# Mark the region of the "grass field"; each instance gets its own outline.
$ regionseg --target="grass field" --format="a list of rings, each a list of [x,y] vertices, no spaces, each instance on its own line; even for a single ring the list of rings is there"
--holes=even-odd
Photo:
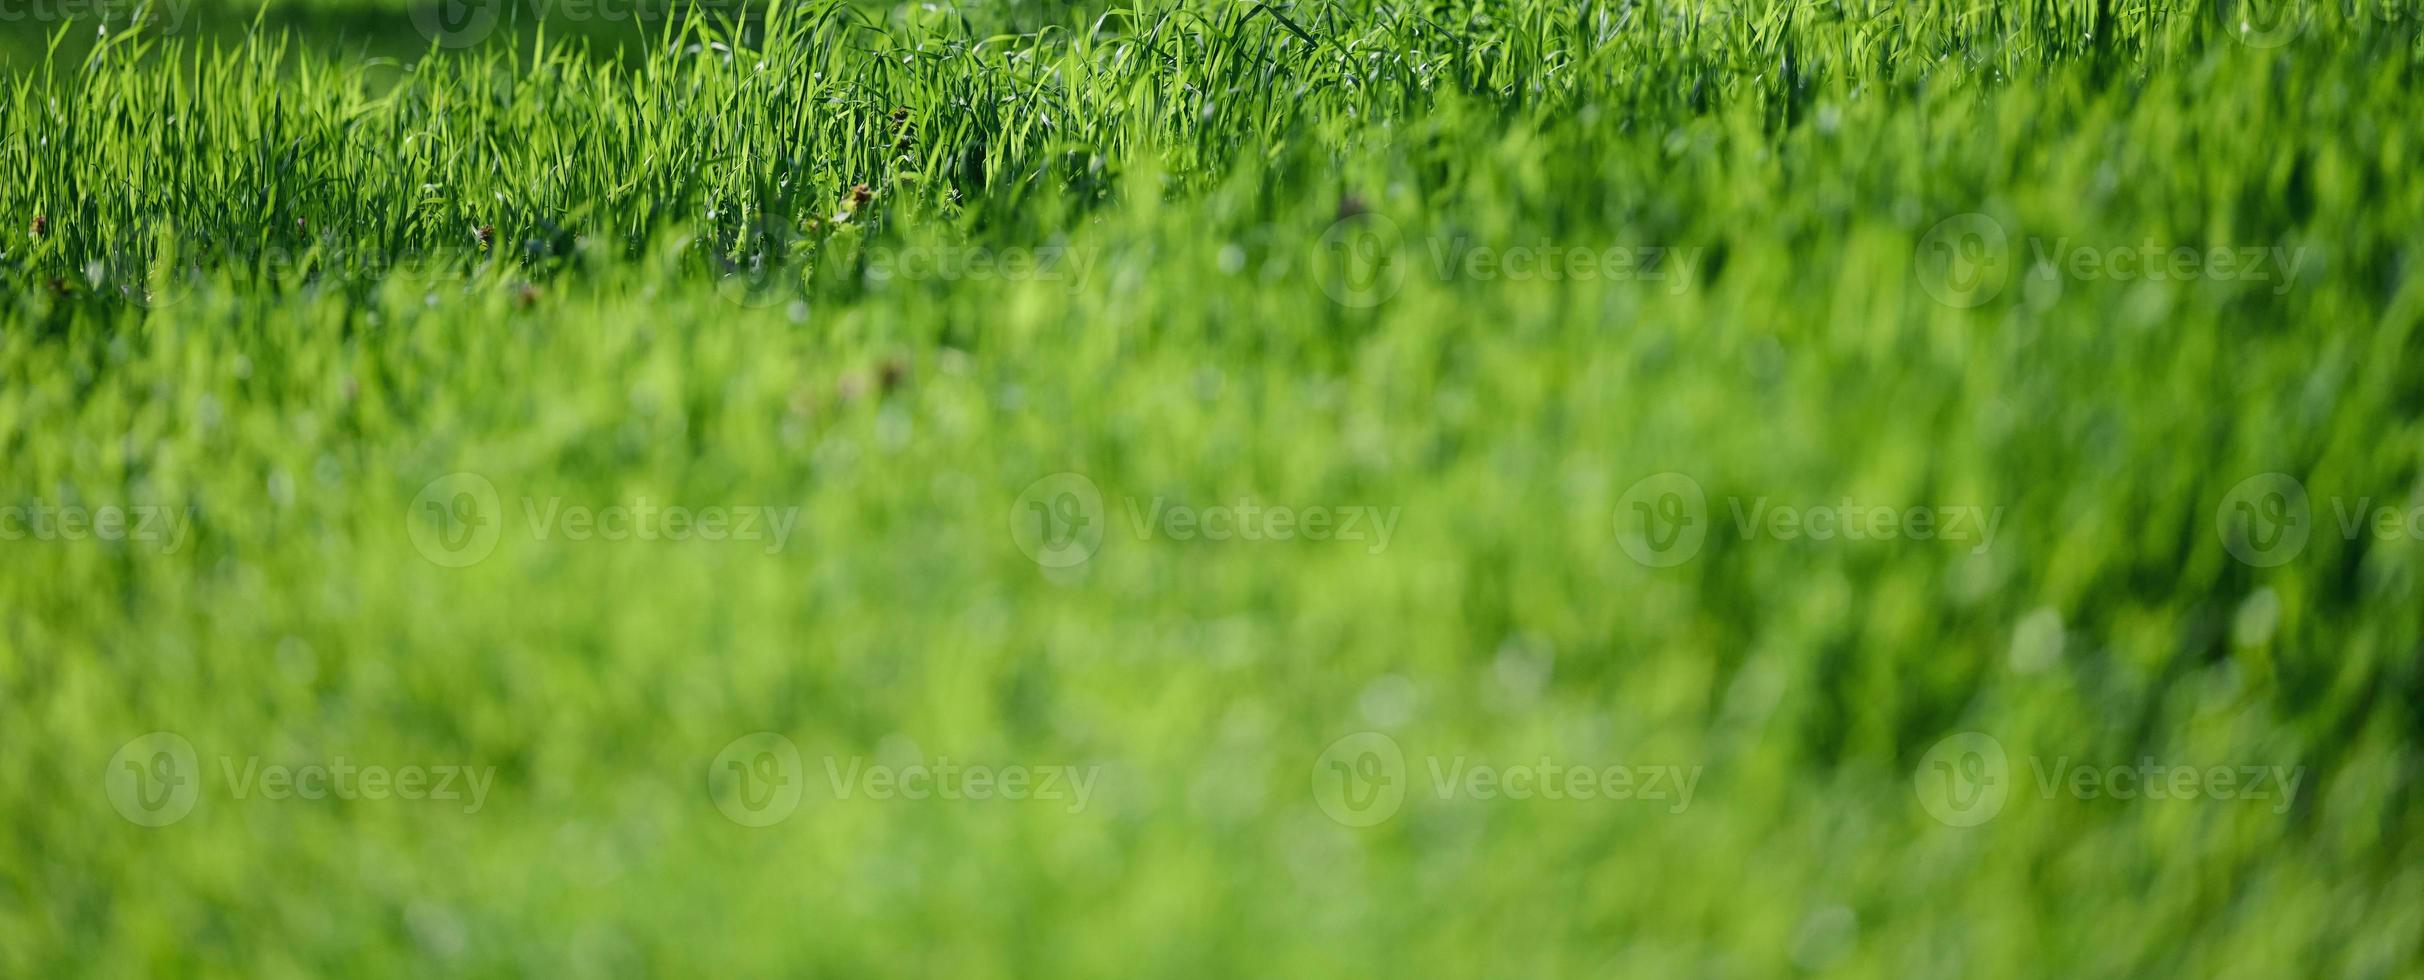
[[[2398,3],[2141,0],[1423,0],[755,6],[694,15],[551,5],[245,7],[201,0],[138,21],[18,17],[0,64],[0,795],[0,976],[2418,976],[2424,965],[2424,239],[2424,13]]]

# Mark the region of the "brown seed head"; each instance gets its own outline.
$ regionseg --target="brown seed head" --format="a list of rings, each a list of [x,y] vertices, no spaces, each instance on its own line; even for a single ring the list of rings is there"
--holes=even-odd
[[[864,183],[854,185],[850,193],[850,202],[853,207],[866,204],[873,196],[872,190]]]

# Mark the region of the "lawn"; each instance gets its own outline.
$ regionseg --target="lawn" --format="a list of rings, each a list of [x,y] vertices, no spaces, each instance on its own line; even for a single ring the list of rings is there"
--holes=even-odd
[[[0,63],[0,740],[0,976],[2417,976],[2424,964],[2424,18],[2404,3],[2141,0],[1533,0],[749,5],[690,11],[536,2],[463,7],[189,0],[173,10],[20,17]]]

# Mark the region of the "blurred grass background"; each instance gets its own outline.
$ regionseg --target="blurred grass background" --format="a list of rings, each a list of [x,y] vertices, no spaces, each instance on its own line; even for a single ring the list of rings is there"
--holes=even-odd
[[[200,52],[151,33],[12,71],[1,166],[0,503],[190,507],[191,543],[12,539],[0,581],[0,701],[16,763],[0,768],[0,973],[112,975],[874,973],[890,974],[2413,975],[2420,935],[2417,540],[2338,533],[2332,503],[2414,506],[2419,491],[2417,35],[2393,8],[2324,5],[2276,44],[2186,3],[1551,4],[1150,7],[1091,30],[994,37],[1015,22],[791,9],[753,40],[692,24],[625,61],[505,37],[374,69],[312,34]],[[823,764],[936,759],[1100,769],[1090,803],[834,799]],[[308,765],[334,758],[497,768],[487,803],[235,799],[221,762]],[[1700,766],[1692,805],[1435,797],[1429,761]],[[1390,545],[1140,538],[1128,507],[1238,500],[1400,510]],[[788,546],[533,536],[522,502],[798,507]],[[1831,503],[2003,508],[1992,546],[1735,534],[1730,502]],[[2184,766],[2303,766],[2294,800],[2085,800],[2037,792],[2033,764],[2131,765],[2146,757]],[[1434,251],[1458,243],[1695,249],[1690,279],[1583,283],[1437,274]],[[2038,247],[2138,245],[2300,249],[2296,279],[2112,280],[2037,265]],[[199,802],[165,828],[123,820],[104,785],[114,752],[151,731],[177,732],[199,752]],[[729,743],[780,732],[803,752],[805,801],[771,828],[730,821],[707,786]],[[1105,496],[1103,545],[1074,570],[1040,569],[1011,530],[1029,485],[1078,472]],[[1372,828],[1326,817],[1315,785],[1326,746],[1369,730],[1404,748],[1405,804]],[[1925,805],[1929,748],[1971,730],[2011,752],[2009,804],[1980,827],[1947,827]],[[1645,567],[1621,546],[1627,488],[1670,471],[1706,489],[1710,534],[1689,562]],[[2311,493],[2312,540],[2276,567],[2234,559],[2221,512],[2248,477],[2283,472]],[[503,501],[494,551],[458,569],[415,547],[416,495],[459,471],[489,480]],[[2002,286],[1971,307],[1931,296],[1930,230],[1971,213],[2008,235]],[[1071,276],[1001,281],[870,273],[901,250],[1066,250]],[[1368,240],[1399,275],[1359,293]],[[412,258],[429,277],[348,266],[369,255]]]

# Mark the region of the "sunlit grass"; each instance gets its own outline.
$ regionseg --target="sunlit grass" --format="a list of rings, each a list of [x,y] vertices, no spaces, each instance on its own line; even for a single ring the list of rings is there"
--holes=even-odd
[[[1707,975],[2404,975],[2418,960],[2419,531],[2400,521],[2418,499],[2424,185],[2416,20],[2389,5],[2320,4],[2267,33],[2190,3],[1494,3],[883,8],[794,3],[743,21],[655,20],[637,58],[522,29],[394,60],[271,29],[234,44],[141,30],[12,69],[0,111],[0,724],[17,764],[0,767],[0,974]],[[351,764],[492,769],[482,800],[278,799],[258,772]],[[884,800],[838,775],[945,761],[1088,778],[1086,798]],[[2047,782],[2138,764],[2299,770],[2295,792],[2156,800]],[[1682,798],[1510,799],[1445,774],[1530,768],[1693,774]],[[1929,775],[1966,731],[2000,748],[2008,803],[1976,827],[1946,820]],[[110,779],[150,778],[157,731],[195,751],[191,810],[130,810]],[[1368,825],[1321,787],[1384,743],[1404,799]],[[795,809],[737,804],[732,773],[771,772],[803,788]],[[1642,519],[1689,516],[1693,544],[1643,551]],[[2306,497],[2295,545],[2269,537],[2290,502]]]

